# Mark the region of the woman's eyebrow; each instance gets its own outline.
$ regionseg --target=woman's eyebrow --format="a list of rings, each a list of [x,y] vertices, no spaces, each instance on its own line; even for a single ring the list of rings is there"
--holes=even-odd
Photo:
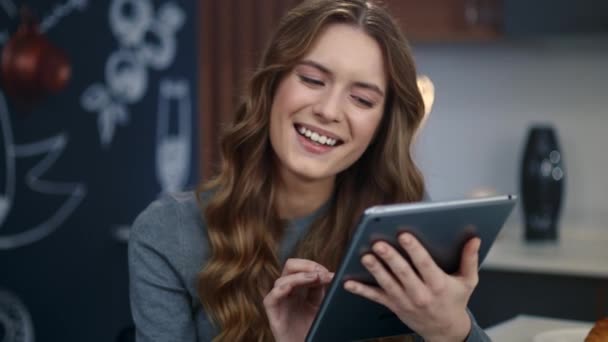
[[[301,65],[305,65],[310,66],[317,69],[327,75],[332,76],[333,74],[330,69],[319,63],[312,60],[303,60],[297,64]],[[370,90],[374,92],[383,97],[384,97],[384,93],[380,87],[374,84],[366,82],[359,82],[354,82],[354,86]]]
[[[382,97],[384,97],[384,93],[379,86],[376,85],[371,83],[363,82],[356,82],[355,81],[354,86],[370,90],[374,92],[375,92]]]
[[[325,74],[329,75],[333,75],[333,73],[328,68],[321,64],[317,62],[310,60],[303,60],[298,63],[300,65],[305,65],[310,66],[317,69]]]

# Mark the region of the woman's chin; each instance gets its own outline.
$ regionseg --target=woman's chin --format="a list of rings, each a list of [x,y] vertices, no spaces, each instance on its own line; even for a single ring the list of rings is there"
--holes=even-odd
[[[336,174],[330,170],[324,167],[316,167],[313,165],[308,164],[308,165],[296,167],[293,170],[296,175],[303,180],[309,182],[317,182],[333,180]]]

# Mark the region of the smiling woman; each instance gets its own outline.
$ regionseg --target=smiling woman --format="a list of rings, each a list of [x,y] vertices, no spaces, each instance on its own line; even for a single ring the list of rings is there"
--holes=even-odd
[[[221,137],[221,168],[212,180],[201,185],[197,192],[168,195],[149,206],[135,221],[129,247],[132,309],[139,340],[222,341],[303,341],[360,215],[369,205],[421,201],[424,196],[424,181],[410,154],[410,146],[424,116],[424,104],[416,82],[416,73],[408,43],[387,10],[371,0],[305,0],[283,17],[268,45],[231,122]],[[429,340],[478,341],[487,338],[468,313],[466,305],[477,281],[477,240],[469,241],[463,251],[461,273],[451,276],[441,271],[413,236],[402,235],[401,242],[416,257],[408,261],[380,245],[376,256],[368,255],[363,262],[381,286],[375,288],[352,282],[347,290],[386,306],[422,337]],[[423,277],[407,271],[424,268]]]
[[[270,115],[270,140],[277,159],[278,171],[281,179],[299,178],[309,180],[307,189],[323,197],[328,198],[336,176],[360,158],[374,136],[382,116],[384,105],[384,91],[387,81],[382,53],[376,41],[357,27],[343,24],[334,24],[326,27],[305,57],[281,81],[276,91]],[[283,209],[279,208],[280,217]],[[304,208],[309,211],[315,208]]]

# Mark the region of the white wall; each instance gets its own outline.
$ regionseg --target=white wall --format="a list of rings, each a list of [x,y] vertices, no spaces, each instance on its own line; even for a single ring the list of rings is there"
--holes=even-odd
[[[563,208],[564,221],[591,220],[608,228],[608,36],[590,38],[557,38],[511,42],[479,43],[462,43],[446,45],[417,45],[413,47],[419,73],[428,74],[435,83],[436,95],[434,107],[415,149],[416,159],[426,176],[430,194],[434,199],[463,197],[479,187],[489,187],[500,193],[519,193],[519,173],[527,127],[536,122],[552,124],[556,128],[566,168],[565,200]]]

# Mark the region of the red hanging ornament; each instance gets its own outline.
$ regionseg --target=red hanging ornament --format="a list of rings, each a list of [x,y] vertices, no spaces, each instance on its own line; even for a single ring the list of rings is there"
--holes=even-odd
[[[55,93],[66,87],[71,75],[71,66],[65,53],[51,43],[40,31],[37,23],[27,9],[22,9],[22,21],[18,29],[5,45],[1,57],[1,74],[2,86],[6,93],[20,105],[29,107],[49,93]]]

